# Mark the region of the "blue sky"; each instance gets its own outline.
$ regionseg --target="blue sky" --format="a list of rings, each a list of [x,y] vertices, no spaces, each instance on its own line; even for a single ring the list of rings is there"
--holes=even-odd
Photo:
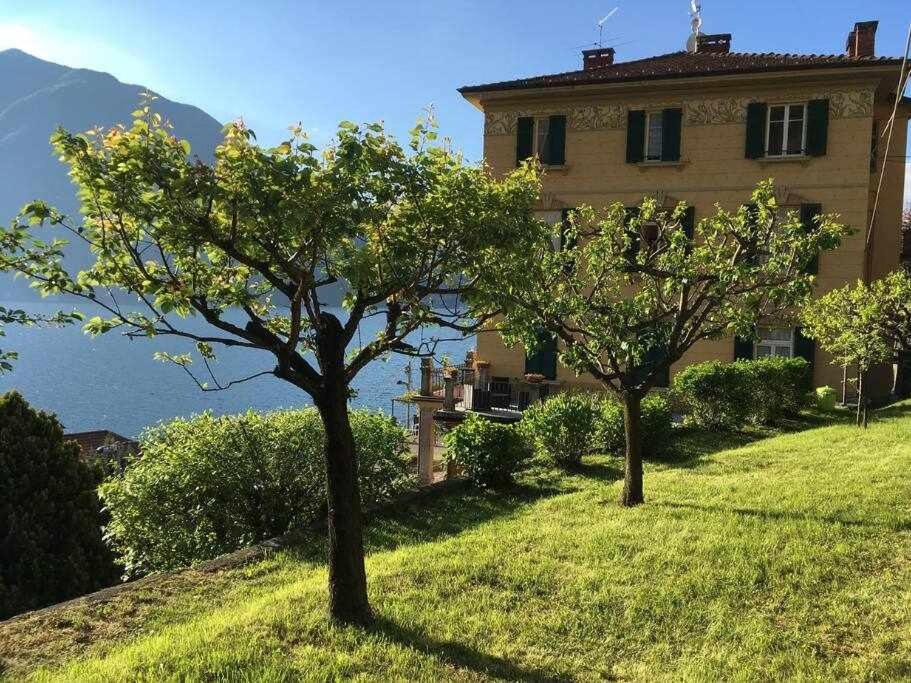
[[[443,132],[472,159],[480,158],[482,116],[455,92],[460,85],[575,69],[581,64],[580,50],[597,40],[596,20],[618,7],[606,25],[604,43],[616,46],[619,61],[681,49],[689,32],[688,0],[550,0],[422,0],[325,1],[101,0],[3,0],[0,4],[0,49],[14,46],[51,61],[110,72],[122,81],[144,84],[170,98],[198,105],[222,122],[242,115],[266,143],[275,143],[290,124],[300,120],[318,144],[325,141],[339,120],[383,120],[392,131],[403,137],[424,108],[433,105]],[[703,0],[704,32],[732,32],[735,51],[839,53],[855,20],[878,19],[877,53],[884,56],[902,53],[911,15],[909,0],[766,0],[762,2]]]

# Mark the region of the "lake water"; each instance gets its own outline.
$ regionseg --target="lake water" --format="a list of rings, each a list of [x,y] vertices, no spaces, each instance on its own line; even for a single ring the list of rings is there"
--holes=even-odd
[[[193,346],[176,339],[130,340],[113,331],[94,339],[83,334],[80,325],[63,328],[33,328],[5,327],[7,337],[0,339],[0,347],[20,353],[11,374],[0,375],[0,394],[15,388],[35,407],[55,413],[68,432],[108,429],[126,436],[136,436],[145,428],[162,420],[209,410],[221,414],[309,405],[311,401],[303,391],[270,375],[217,392],[202,392],[180,368],[153,359],[154,351],[189,352]],[[393,355],[386,361],[377,361],[363,369],[353,384],[358,394],[352,405],[390,412],[393,398],[405,390],[401,383],[409,358]],[[271,354],[244,349],[215,348],[219,358],[213,367],[221,383],[274,367]],[[441,343],[436,352],[461,362],[474,339]],[[2,306],[49,313],[64,307],[46,303],[0,302]],[[380,316],[361,323],[361,337],[366,344],[381,325]],[[419,360],[412,360],[414,383],[419,384]],[[194,372],[199,376],[204,369],[194,357]],[[205,324],[198,320],[187,326],[205,330]],[[400,420],[404,413],[401,405],[395,410]]]

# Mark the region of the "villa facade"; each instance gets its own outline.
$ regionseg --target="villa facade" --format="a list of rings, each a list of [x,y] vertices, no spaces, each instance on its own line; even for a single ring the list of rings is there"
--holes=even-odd
[[[758,182],[773,177],[779,206],[797,211],[806,222],[820,212],[836,214],[855,231],[837,250],[822,254],[815,267],[819,294],[863,278],[875,279],[900,266],[905,141],[911,101],[900,99],[889,152],[882,134],[894,109],[901,60],[874,56],[877,22],[861,22],[850,32],[844,53],[830,56],[731,52],[731,35],[700,35],[693,52],[678,52],[627,62],[615,62],[612,47],[584,51],[581,70],[466,87],[458,91],[484,114],[484,158],[495,172],[506,172],[528,157],[536,156],[546,169],[539,216],[557,223],[577,205],[603,206],[617,202],[632,207],[649,195],[669,209],[682,200],[693,208],[689,219],[697,221],[713,213],[716,203],[731,211],[748,202]],[[700,342],[671,368],[671,375],[691,363],[713,359],[729,360],[767,355],[804,356],[813,366],[813,385],[842,386],[842,370],[795,327],[771,326],[759,329],[757,342],[729,338]],[[528,357],[520,347],[507,348],[496,333],[479,334],[476,355],[492,377],[521,378],[529,373],[540,374],[559,387],[595,382],[558,366],[554,348]],[[891,374],[883,370],[873,382],[871,393],[884,394],[891,390]],[[874,204],[883,163],[886,171],[874,217]]]

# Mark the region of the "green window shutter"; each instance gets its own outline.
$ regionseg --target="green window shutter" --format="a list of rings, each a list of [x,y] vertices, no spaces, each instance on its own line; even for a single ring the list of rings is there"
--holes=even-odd
[[[646,115],[644,111],[638,110],[629,110],[628,115],[627,140],[627,146],[626,157],[627,163],[637,163],[644,160],[645,129],[646,121]]]
[[[811,156],[822,156],[826,154],[829,111],[829,99],[819,99],[809,101],[807,108],[807,126],[806,153]]]
[[[800,211],[800,219],[805,231],[813,231],[816,227],[815,218],[822,213],[822,208],[820,204],[816,203],[807,203],[801,204]],[[806,265],[803,272],[810,274],[817,274],[819,269],[819,257],[817,253]]]
[[[735,337],[734,340],[734,360],[752,360],[754,356],[754,343],[751,338]]]
[[[533,117],[519,117],[517,123],[516,154],[516,160],[517,166],[533,155],[534,121]]]
[[[556,379],[557,354],[557,342],[554,336],[542,330],[538,336],[538,346],[536,351],[530,355],[526,353],[525,362],[525,374],[539,374],[550,380]]]
[[[549,117],[548,148],[546,152],[547,157],[544,163],[555,165],[563,165],[565,161],[566,119],[566,115],[554,115]]]
[[[680,161],[681,137],[682,109],[678,108],[669,108],[662,111],[662,161]]]
[[[660,346],[655,346],[650,349],[645,359],[645,368],[650,371],[656,366],[664,362],[667,357],[666,349]],[[670,383],[670,368],[668,366],[661,369],[656,378],[654,386],[659,387],[668,387]]]
[[[812,380],[813,370],[815,363],[815,340],[804,336],[800,327],[794,329],[794,356],[803,358],[809,363],[810,369],[809,377],[807,379],[807,390],[811,389],[813,384]]]
[[[754,252],[745,262],[751,265],[756,265],[759,255],[757,245],[758,239],[758,235],[753,235],[750,239],[749,246]],[[757,204],[751,202],[746,205],[747,213],[751,224],[755,226],[759,220],[758,208]]]
[[[767,105],[764,103],[754,102],[748,104],[747,111],[745,153],[745,157],[749,159],[756,159],[765,156],[765,133],[767,113]]]
[[[689,205],[686,209],[681,219],[681,226],[688,239],[692,240],[694,236],[695,220],[695,208]]]
[[[572,249],[576,243],[576,236],[569,234],[570,222],[570,214],[576,209],[567,208],[561,209],[561,224],[560,249]],[[570,262],[565,265],[565,272],[572,272],[575,263]]]
[[[626,232],[630,239],[630,241],[625,250],[624,255],[625,259],[632,265],[636,264],[636,259],[641,247],[641,236],[637,227],[634,231],[630,226],[631,221],[638,216],[640,211],[639,207],[625,207],[626,216],[625,220]]]

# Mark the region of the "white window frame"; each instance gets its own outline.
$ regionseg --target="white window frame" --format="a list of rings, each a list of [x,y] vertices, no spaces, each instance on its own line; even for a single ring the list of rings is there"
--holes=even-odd
[[[754,358],[770,357],[786,357],[793,358],[795,349],[795,332],[794,328],[781,328],[768,327],[764,328],[759,328],[760,336],[763,330],[778,331],[787,329],[789,334],[788,340],[765,338],[760,337],[754,344],[753,355]],[[770,353],[766,356],[759,356],[758,351],[760,346],[770,346]],[[788,355],[786,356],[776,353],[776,349],[784,349],[788,349]]]
[[[646,113],[643,158],[644,163],[662,161],[664,153],[663,146],[663,134],[665,122],[663,116],[663,111],[652,111]],[[651,123],[654,116],[661,116],[661,125],[659,129],[659,134],[661,138],[659,141],[659,156],[656,158],[649,157],[649,148],[651,136]]]
[[[539,144],[540,138],[540,131],[542,124],[547,127],[544,139],[545,144],[549,133],[549,127],[550,119],[549,115],[534,116],[533,141],[533,155],[537,157],[544,164],[542,153],[544,150],[541,149]]]
[[[808,102],[793,102],[791,103],[777,103],[768,105],[766,113],[765,142],[764,150],[766,157],[773,158],[797,157],[806,155],[807,130],[808,112]],[[801,139],[800,152],[788,153],[788,137],[790,128],[789,124],[791,107],[799,107],[803,107],[803,113]],[[770,153],[769,149],[772,108],[784,107],[782,147],[781,153],[775,154]]]

